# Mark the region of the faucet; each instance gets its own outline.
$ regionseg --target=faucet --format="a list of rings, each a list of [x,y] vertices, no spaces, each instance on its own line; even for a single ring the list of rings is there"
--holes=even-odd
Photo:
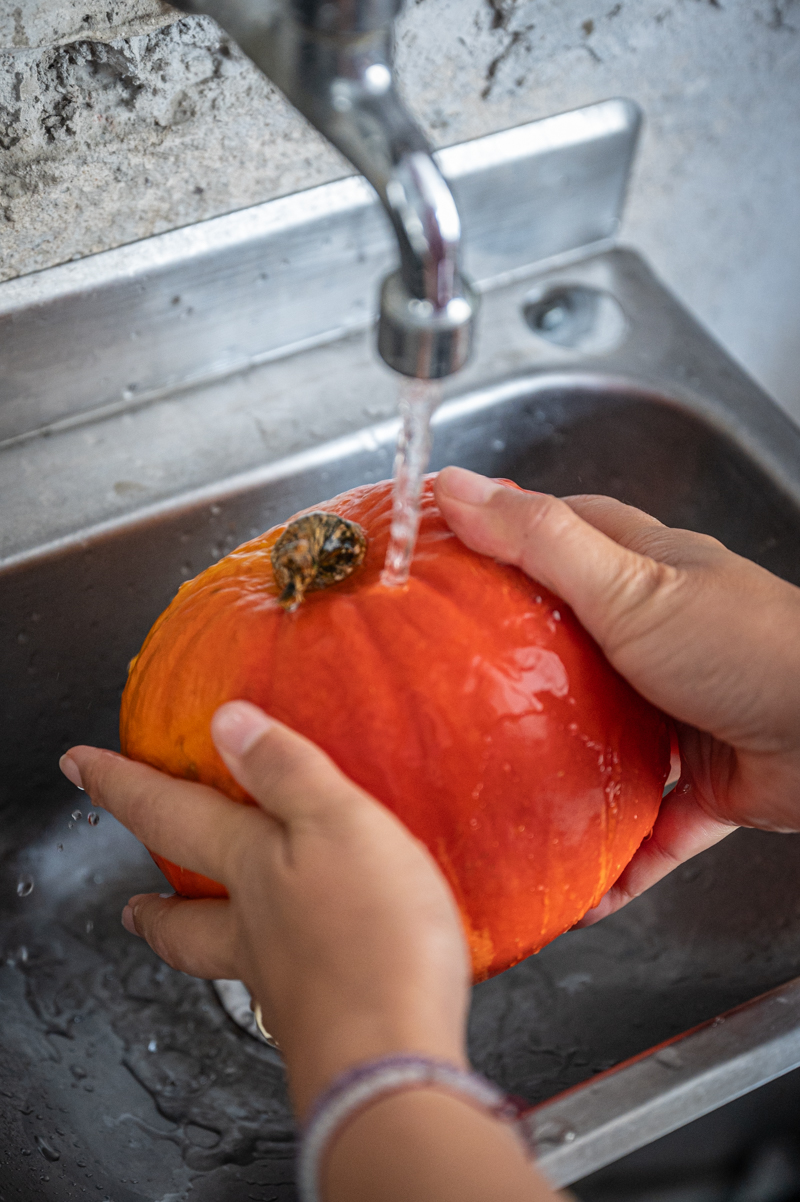
[[[393,76],[393,24],[403,0],[172,0],[183,11],[211,15],[315,127],[342,152],[375,189],[393,225],[399,249],[400,267],[385,278],[381,287],[378,332],[378,353],[391,368],[405,375],[422,379],[438,379],[452,374],[465,364],[471,352],[478,298],[460,270],[461,225],[453,195],[433,159],[428,142],[398,97]]]

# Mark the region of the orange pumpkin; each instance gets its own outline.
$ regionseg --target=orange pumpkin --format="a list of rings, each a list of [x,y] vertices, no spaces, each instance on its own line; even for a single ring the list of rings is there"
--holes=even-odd
[[[653,825],[669,765],[669,738],[664,717],[624,682],[563,602],[518,570],[469,551],[447,528],[432,498],[432,477],[426,480],[418,544],[408,585],[389,589],[379,581],[391,526],[391,483],[360,486],[317,508],[359,524],[368,538],[365,561],[343,581],[309,594],[291,613],[280,604],[270,553],[286,528],[280,526],[245,544],[183,586],[151,631],[131,668],[122,703],[121,733],[123,752],[178,777],[200,780],[245,803],[250,800],[229,774],[210,740],[209,721],[220,704],[239,697],[250,701],[320,745],[348,776],[390,808],[431,851],[454,890],[468,935],[476,980],[501,972],[571,927],[613,884]],[[187,896],[225,896],[221,885],[154,856],[176,891]]]

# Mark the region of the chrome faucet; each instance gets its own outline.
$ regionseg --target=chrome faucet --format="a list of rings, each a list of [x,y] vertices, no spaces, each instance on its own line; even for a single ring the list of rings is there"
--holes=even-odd
[[[400,267],[382,282],[377,350],[390,367],[408,376],[434,380],[451,374],[464,365],[471,352],[478,299],[460,269],[461,231],[459,215],[453,196],[433,159],[429,145],[398,97],[393,78],[393,23],[403,0],[172,0],[183,11],[207,14],[216,20],[309,121],[342,152],[375,189],[393,225],[400,251]]]

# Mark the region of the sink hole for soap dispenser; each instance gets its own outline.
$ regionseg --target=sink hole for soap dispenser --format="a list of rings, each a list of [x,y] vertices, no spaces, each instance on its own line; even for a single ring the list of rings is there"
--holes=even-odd
[[[562,284],[533,290],[524,300],[522,308],[523,319],[535,335],[553,345],[569,350],[577,350],[585,354],[606,352],[615,348],[624,340],[627,330],[627,321],[619,302],[607,292],[579,284]]]

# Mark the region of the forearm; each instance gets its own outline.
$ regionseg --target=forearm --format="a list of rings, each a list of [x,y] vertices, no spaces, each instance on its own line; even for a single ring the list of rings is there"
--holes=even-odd
[[[325,1202],[463,1202],[553,1202],[557,1195],[529,1163],[524,1146],[510,1125],[500,1122],[463,1099],[438,1090],[419,1088],[383,1098],[355,1117],[335,1140],[322,1167],[322,1196]]]

